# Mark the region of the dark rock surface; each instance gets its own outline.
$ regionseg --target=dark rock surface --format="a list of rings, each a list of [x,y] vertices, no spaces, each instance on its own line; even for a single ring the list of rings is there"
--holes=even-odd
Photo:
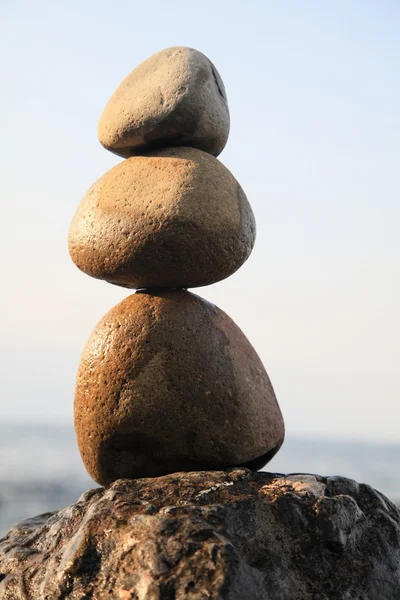
[[[287,476],[235,469],[226,471],[179,473],[154,479],[118,480],[108,490],[100,489],[87,491],[76,504],[56,513],[43,515],[20,523],[0,542],[0,600],[72,599],[177,600],[227,599],[232,600],[398,600],[400,596],[400,512],[390,501],[370,487],[344,478],[303,475]]]

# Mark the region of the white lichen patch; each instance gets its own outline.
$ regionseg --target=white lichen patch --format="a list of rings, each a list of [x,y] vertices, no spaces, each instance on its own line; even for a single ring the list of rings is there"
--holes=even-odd
[[[200,491],[195,497],[196,500],[208,494],[217,490],[218,488],[232,486],[234,482],[230,481],[232,482],[224,482],[218,483],[210,488],[205,490]]]

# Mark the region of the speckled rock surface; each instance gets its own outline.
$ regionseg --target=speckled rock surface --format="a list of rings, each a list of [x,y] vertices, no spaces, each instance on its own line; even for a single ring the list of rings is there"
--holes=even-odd
[[[243,333],[224,312],[196,295],[182,291],[171,291],[157,294],[141,292],[131,295],[105,315],[93,332],[84,349],[78,372],[75,397],[75,424],[79,448],[86,468],[95,481],[103,485],[122,477],[156,476],[181,470],[211,469],[250,464],[258,469],[269,460],[280,447],[284,434],[283,419],[267,374],[258,356]]]
[[[217,156],[225,146],[228,137],[230,123],[227,99],[223,82],[215,67],[206,56],[196,50],[185,47],[173,47],[161,51],[148,58],[132,71],[120,85],[108,103],[101,117],[98,128],[99,140],[105,148],[125,158],[137,154],[148,148],[174,145],[195,147]]]
[[[141,600],[398,600],[400,596],[400,515],[398,509],[381,494],[368,486],[344,478],[303,475],[286,476],[236,469],[225,472],[178,473],[155,479],[119,480],[107,490],[99,489],[86,492],[77,503],[57,513],[44,515],[19,523],[0,543],[0,600],[80,600],[84,599]]]
[[[72,222],[69,234],[69,247],[72,260],[84,272],[94,277],[131,288],[160,287],[194,287],[207,285],[227,277],[239,268],[251,253],[255,239],[255,221],[251,208],[241,187],[226,167],[211,155],[192,148],[171,148],[154,152],[149,156],[133,157],[117,165],[97,181],[84,197]]]

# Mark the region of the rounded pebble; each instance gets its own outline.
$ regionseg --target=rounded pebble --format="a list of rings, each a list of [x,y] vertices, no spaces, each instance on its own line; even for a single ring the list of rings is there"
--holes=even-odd
[[[255,222],[253,213],[243,190],[231,173],[219,160],[204,152],[191,148],[170,148],[152,152],[146,156],[132,157],[122,162],[109,171],[92,186],[83,199],[71,224],[69,235],[69,247],[72,260],[86,274],[129,288],[183,288],[205,286],[228,277],[244,263],[250,254],[255,240]]]

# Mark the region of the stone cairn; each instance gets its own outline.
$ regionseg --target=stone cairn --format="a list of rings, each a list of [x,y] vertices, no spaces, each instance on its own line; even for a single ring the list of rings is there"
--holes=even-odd
[[[172,47],[151,56],[130,73],[110,99],[100,120],[98,132],[102,146],[125,159],[105,174],[86,193],[75,215],[68,235],[71,258],[84,273],[137,291],[104,315],[86,344],[78,371],[75,398],[75,425],[81,457],[91,477],[103,486],[121,478],[154,477],[178,471],[207,470],[243,466],[259,470],[277,453],[284,439],[284,423],[271,383],[260,359],[240,329],[223,311],[186,289],[211,284],[232,275],[250,255],[255,241],[255,217],[243,190],[229,170],[215,158],[225,146],[229,131],[229,113],[224,85],[215,67],[202,53],[187,47]]]

